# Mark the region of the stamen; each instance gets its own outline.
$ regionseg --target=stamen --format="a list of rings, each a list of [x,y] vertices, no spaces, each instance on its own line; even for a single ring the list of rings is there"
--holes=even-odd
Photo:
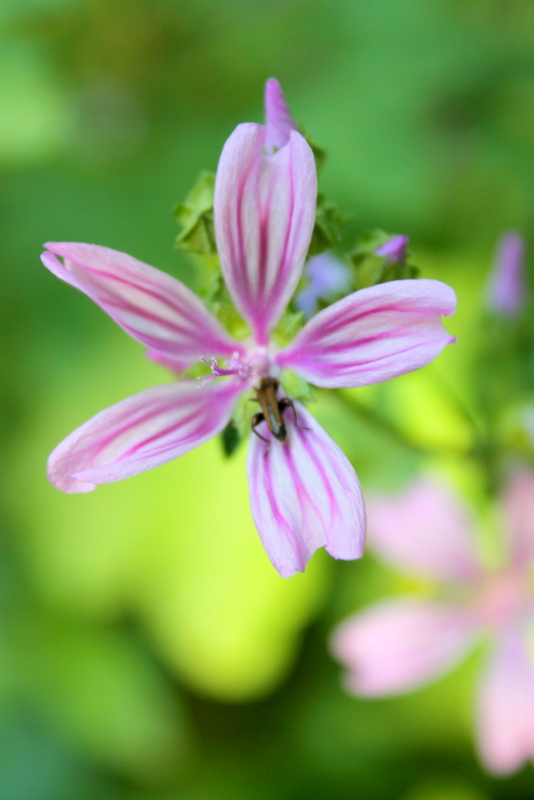
[[[242,381],[248,380],[252,375],[252,370],[250,365],[241,357],[239,353],[234,352],[231,357],[226,363],[225,367],[219,366],[215,358],[211,358],[209,361],[203,357],[199,359],[213,370],[211,375],[199,377],[202,382],[201,386],[205,385],[206,382],[214,378],[235,375]]]

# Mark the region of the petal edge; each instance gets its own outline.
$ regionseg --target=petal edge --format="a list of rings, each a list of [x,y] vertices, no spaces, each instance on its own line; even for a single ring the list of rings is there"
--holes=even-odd
[[[224,279],[238,309],[251,326],[257,343],[266,345],[270,332],[281,316],[298,283],[314,226],[317,191],[317,180],[314,158],[310,147],[299,133],[291,130],[288,143],[271,156],[261,151],[265,147],[266,127],[245,122],[237,127],[226,142],[219,161],[215,185],[214,208],[216,239]]]
[[[455,312],[456,298],[454,291],[446,284],[433,280],[421,279],[392,281],[357,291],[321,311],[307,323],[288,347],[277,354],[276,361],[280,367],[294,370],[312,384],[329,388],[350,388],[378,383],[424,366],[434,359],[446,345],[455,341],[455,337],[449,335],[441,323],[441,315],[448,316]]]
[[[179,360],[187,367],[202,357],[230,357],[234,351],[242,352],[242,345],[234,340],[194,293],[177,279],[126,254],[103,246],[64,242],[46,244],[47,251],[41,257],[43,264],[56,276],[86,294],[129,334],[150,349]],[[60,262],[56,256],[64,258],[65,263]]]
[[[202,387],[195,381],[181,381],[147,389],[104,410],[77,429],[57,446],[48,459],[48,476],[51,483],[66,494],[92,491],[99,484],[117,481],[151,469],[180,456],[214,436],[224,428],[231,416],[235,402],[243,388],[233,383],[215,383]]]
[[[249,446],[248,471],[252,515],[269,558],[282,577],[289,577],[305,569],[306,563],[317,548],[324,546],[328,553],[336,558],[347,560],[360,558],[363,553],[365,538],[365,510],[359,482],[352,466],[341,450],[309,413],[300,404],[295,403],[298,424],[303,428],[296,428],[290,416],[292,410],[286,409],[288,438],[284,444],[272,438],[264,422],[259,429],[260,434],[270,440],[268,445],[253,435]]]

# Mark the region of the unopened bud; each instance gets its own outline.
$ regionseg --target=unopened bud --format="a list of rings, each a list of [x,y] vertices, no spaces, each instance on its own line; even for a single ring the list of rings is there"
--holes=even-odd
[[[289,141],[291,130],[297,130],[297,126],[292,116],[279,83],[275,78],[269,78],[266,83],[264,99],[265,105],[265,121],[267,130],[265,142],[265,150],[270,153],[283,147]]]
[[[405,260],[409,239],[407,235],[397,235],[390,239],[375,250],[375,255],[387,258],[387,265],[397,262],[402,262]]]
[[[495,312],[511,317],[517,316],[523,308],[526,297],[526,290],[524,270],[524,238],[517,232],[512,231],[503,235],[498,242],[495,259],[487,290],[489,306]]]

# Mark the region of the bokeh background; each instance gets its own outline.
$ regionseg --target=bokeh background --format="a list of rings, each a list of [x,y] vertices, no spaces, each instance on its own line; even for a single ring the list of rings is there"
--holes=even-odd
[[[425,370],[369,392],[355,393],[355,400],[393,420],[395,429],[346,408],[348,402],[321,396],[313,411],[352,459],[366,492],[395,490],[421,470],[440,469],[475,498],[484,480],[468,453],[473,435],[463,410],[483,388],[473,384],[473,356],[484,337],[483,292],[497,236],[510,227],[532,235],[534,218],[534,4],[526,0],[4,0],[0,5],[0,149],[2,505],[0,556],[0,795],[3,800],[204,800],[339,798],[421,800],[477,800],[534,797],[534,780],[530,766],[512,778],[495,780],[481,770],[472,743],[472,694],[480,653],[436,685],[402,698],[363,702],[345,695],[326,643],[333,624],[371,600],[404,587],[369,555],[361,562],[337,563],[318,552],[304,575],[283,581],[271,567],[249,517],[243,448],[229,461],[215,441],[163,468],[82,496],[63,496],[46,483],[46,455],[69,431],[106,406],[169,377],[85,297],[57,281],[39,263],[45,240],[87,241],[123,250],[195,286],[193,264],[173,247],[177,229],[172,211],[203,169],[214,170],[224,141],[239,121],[262,121],[263,81],[272,75],[280,79],[295,117],[330,153],[321,177],[321,190],[353,216],[346,235],[374,226],[409,235],[423,275],[449,281],[459,294],[459,312],[446,326],[460,341]]]

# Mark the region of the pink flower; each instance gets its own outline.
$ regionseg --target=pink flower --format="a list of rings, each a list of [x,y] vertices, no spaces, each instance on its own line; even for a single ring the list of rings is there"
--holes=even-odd
[[[249,123],[239,125],[225,144],[218,167],[214,200],[215,231],[222,271],[231,297],[252,331],[249,340],[235,341],[200,300],[179,281],[125,254],[91,244],[49,243],[42,262],[58,277],[87,294],[125,330],[148,348],[148,356],[179,374],[200,359],[212,364],[213,378],[202,385],[188,378],[146,390],[105,410],[73,432],[51,454],[48,464],[49,481],[64,492],[89,492],[99,484],[127,478],[178,457],[221,432],[232,418],[239,396],[252,394],[262,378],[278,378],[284,370],[292,370],[319,387],[351,387],[376,383],[425,365],[453,340],[442,327],[440,316],[454,313],[455,294],[448,286],[433,280],[407,280],[380,285],[352,294],[315,316],[285,349],[278,349],[271,336],[298,284],[314,226],[317,188],[314,156],[304,138],[296,131],[278,83],[271,79],[266,88],[267,126]],[[365,534],[365,511],[357,476],[342,452],[302,405],[297,403],[285,408],[284,431],[276,438],[264,420],[259,426],[251,441],[248,462],[252,515],[269,557],[283,577],[302,571],[313,552],[322,545],[335,558],[352,559],[362,556]]]
[[[482,636],[489,634],[492,644],[488,661],[480,682],[477,701],[477,740],[482,761],[491,772],[501,774],[513,772],[534,755],[534,659],[528,643],[529,628],[534,620],[534,592],[528,577],[534,560],[534,473],[518,472],[512,477],[505,494],[502,511],[507,547],[506,563],[499,570],[488,570],[476,556],[474,522],[460,502],[442,486],[428,481],[417,482],[406,492],[396,498],[377,500],[369,506],[370,537],[375,551],[392,565],[442,582],[444,591],[434,599],[403,597],[378,603],[348,619],[335,630],[332,640],[332,652],[349,670],[345,683],[348,692],[367,697],[375,697],[408,691],[425,684],[449,670],[463,658]]]

